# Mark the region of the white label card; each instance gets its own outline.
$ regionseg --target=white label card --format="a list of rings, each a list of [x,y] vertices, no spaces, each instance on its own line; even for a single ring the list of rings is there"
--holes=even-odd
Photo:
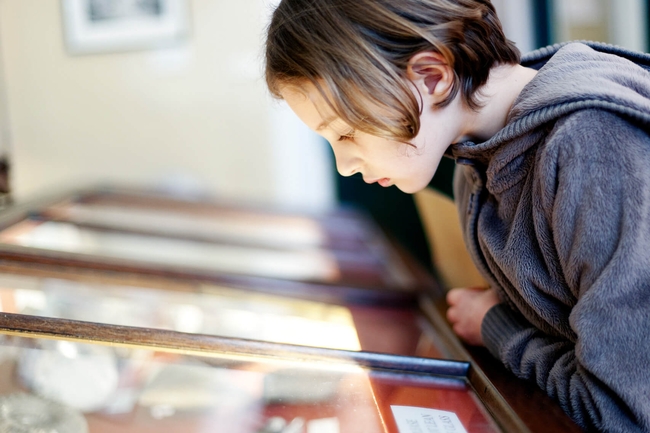
[[[394,417],[400,433],[467,433],[456,414],[452,412],[417,407],[405,406],[391,406]]]
[[[324,418],[322,419],[316,419],[308,421],[307,426],[307,433],[340,433],[340,429],[339,422],[337,418]]]

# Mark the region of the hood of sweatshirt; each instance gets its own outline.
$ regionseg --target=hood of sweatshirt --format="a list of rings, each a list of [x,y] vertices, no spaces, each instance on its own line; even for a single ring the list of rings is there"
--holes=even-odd
[[[472,160],[484,166],[498,163],[487,171],[498,171],[538,142],[547,127],[557,119],[578,110],[595,108],[611,111],[642,125],[650,126],[650,55],[636,52],[607,44],[588,42],[572,42],[543,48],[524,55],[521,65],[537,69],[538,73],[524,88],[516,100],[508,116],[506,126],[490,139],[479,144],[469,141],[452,145],[448,151],[452,157]],[[528,135],[530,139],[517,140],[515,148],[504,149],[504,144]]]

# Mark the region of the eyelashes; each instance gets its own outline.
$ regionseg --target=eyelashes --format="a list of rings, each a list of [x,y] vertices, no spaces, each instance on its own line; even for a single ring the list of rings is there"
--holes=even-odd
[[[354,130],[350,130],[352,131],[345,133],[347,134],[340,135],[338,140],[339,142],[344,141],[353,140],[354,138],[355,132]]]
[[[347,124],[340,119],[336,119],[330,123],[328,129],[337,134],[338,136],[337,142],[350,141],[354,140],[356,131],[353,127]]]

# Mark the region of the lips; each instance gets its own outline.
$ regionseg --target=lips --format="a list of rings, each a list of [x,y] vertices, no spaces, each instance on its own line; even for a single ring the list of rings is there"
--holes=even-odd
[[[388,178],[380,178],[376,179],[372,179],[368,180],[364,179],[365,182],[369,184],[377,183],[383,187],[386,187],[391,186],[391,180]]]

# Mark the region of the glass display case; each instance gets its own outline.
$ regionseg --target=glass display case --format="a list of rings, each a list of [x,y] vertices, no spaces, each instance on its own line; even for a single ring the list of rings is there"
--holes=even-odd
[[[386,236],[371,220],[359,213],[342,210],[321,215],[314,215],[259,209],[209,202],[188,201],[151,194],[108,190],[72,193],[47,202],[8,211],[0,221],[0,248],[5,254],[58,264],[71,263],[77,266],[143,273],[190,277],[221,283],[248,285],[253,281],[267,287],[274,286],[274,291],[293,289],[294,294],[308,291],[328,297],[333,287],[348,287],[349,296],[363,296],[367,289],[383,288],[382,296],[392,301],[413,298],[413,294],[430,284],[429,278],[415,262],[394,248]],[[294,284],[277,284],[278,280]]]
[[[316,216],[229,206],[212,202],[193,202],[135,192],[89,191],[69,194],[4,212],[0,229],[0,371],[0,432],[203,432],[254,433],[575,432],[580,431],[542,391],[511,376],[483,350],[464,346],[453,334],[444,318],[444,292],[368,219],[347,209]],[[155,251],[177,248],[166,241],[196,242],[204,246],[242,247],[282,253],[312,251],[332,255],[337,266],[354,256],[346,266],[369,264],[364,273],[394,259],[409,285],[388,284],[385,277],[363,280],[344,276],[330,281],[261,275],[248,268],[207,270],[191,255]],[[141,236],[154,237],[162,243],[146,248],[136,246]],[[276,260],[293,262],[297,259],[289,253]],[[296,263],[280,264],[287,269]]]

